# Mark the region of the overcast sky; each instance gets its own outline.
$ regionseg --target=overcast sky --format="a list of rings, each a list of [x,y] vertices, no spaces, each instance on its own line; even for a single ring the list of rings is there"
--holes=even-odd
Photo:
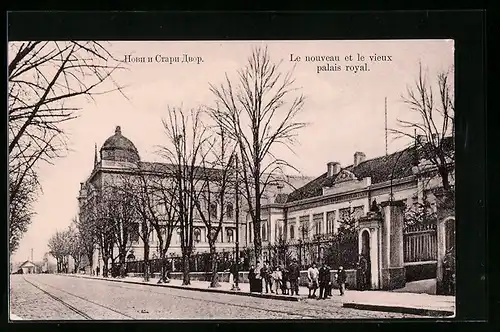
[[[123,134],[135,143],[143,161],[157,161],[161,159],[155,154],[157,144],[166,141],[162,121],[167,105],[188,108],[203,104],[211,104],[214,99],[208,88],[209,83],[222,83],[226,71],[231,78],[237,70],[244,66],[253,46],[266,44],[273,61],[284,60],[280,68],[286,72],[295,64],[294,77],[306,99],[300,119],[309,122],[309,126],[301,131],[293,154],[283,150],[280,156],[285,158],[305,175],[318,176],[325,172],[327,162],[338,161],[344,166],[351,165],[355,151],[363,151],[368,159],[383,155],[385,151],[384,120],[384,98],[387,97],[388,127],[395,128],[397,119],[411,119],[411,114],[401,100],[401,95],[417,78],[419,60],[432,79],[438,71],[451,69],[453,62],[453,40],[432,40],[395,41],[339,41],[215,42],[110,42],[110,50],[123,60],[126,55],[152,57],[159,55],[165,57],[186,55],[203,58],[203,63],[128,63],[128,70],[114,76],[120,84],[127,85],[126,93],[128,100],[117,92],[97,97],[95,101],[80,99],[76,101],[81,110],[81,116],[64,126],[69,135],[71,152],[65,158],[54,161],[54,165],[42,165],[39,171],[43,192],[35,206],[36,215],[13,258],[14,262],[29,258],[30,248],[34,248],[34,260],[40,260],[48,249],[46,244],[52,234],[67,227],[78,212],[77,197],[80,183],[86,180],[93,166],[94,144],[101,146],[105,139],[114,134],[115,127],[120,124]],[[340,65],[341,71],[318,71],[318,66],[325,66],[325,61],[306,61],[306,56],[339,56],[341,61],[329,63]],[[409,142],[393,141],[389,138],[389,153],[399,149]],[[347,71],[345,65],[362,66],[366,61],[369,71]],[[370,61],[369,56],[390,56],[392,61]],[[290,62],[291,54],[302,57],[300,62]],[[366,58],[357,62],[358,53]],[[345,61],[350,54],[354,61]]]

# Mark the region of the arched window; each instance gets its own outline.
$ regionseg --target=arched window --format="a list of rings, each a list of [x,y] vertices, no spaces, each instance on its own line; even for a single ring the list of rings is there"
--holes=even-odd
[[[290,231],[289,233],[290,239],[294,239],[295,237],[295,229],[294,225],[290,225]]]
[[[201,242],[201,232],[200,228],[196,227],[193,232],[194,236],[194,241],[197,243]]]
[[[234,233],[233,229],[229,228],[226,231],[227,242],[231,243],[234,242]]]
[[[226,217],[230,219],[233,218],[233,207],[232,203],[228,203],[226,206]]]

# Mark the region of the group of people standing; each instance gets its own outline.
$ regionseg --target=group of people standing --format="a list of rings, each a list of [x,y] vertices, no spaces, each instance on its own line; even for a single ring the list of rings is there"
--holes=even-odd
[[[295,258],[288,267],[284,266],[280,266],[270,267],[268,260],[262,264],[258,260],[256,266],[252,265],[249,271],[250,292],[263,293],[264,289],[267,294],[269,292],[277,294],[281,291],[282,295],[299,295],[300,268]],[[332,290],[333,286],[331,279],[330,267],[324,262],[319,270],[314,262],[307,271],[309,298],[316,298],[316,291],[319,287],[319,299],[325,299],[332,296]],[[346,278],[346,273],[341,265],[337,272],[336,277],[340,292],[340,295],[344,295]]]
[[[318,269],[315,262],[313,262],[307,271],[308,285],[309,293],[308,297],[311,298],[325,299],[332,296],[332,291],[333,285],[331,279],[330,267],[325,263]],[[340,295],[343,296],[345,292],[345,285],[347,277],[346,273],[342,266],[340,266],[336,274],[336,280],[339,286]],[[316,291],[319,287],[319,297],[316,297]]]
[[[298,295],[298,284],[300,276],[300,269],[295,259],[288,267],[284,266],[271,266],[267,260],[263,265],[259,260],[256,266],[252,265],[249,271],[249,275],[250,291],[261,293],[265,290],[266,293],[272,293],[279,294],[279,292],[284,295]]]

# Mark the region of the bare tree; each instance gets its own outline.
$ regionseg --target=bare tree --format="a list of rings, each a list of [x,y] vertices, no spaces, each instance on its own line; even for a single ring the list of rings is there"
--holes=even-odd
[[[67,260],[67,258],[70,254],[70,234],[68,230],[64,231],[58,231],[49,239],[48,246],[50,251],[48,252],[57,260],[57,272],[60,273],[65,271]]]
[[[121,179],[122,184],[120,188],[131,200],[130,201],[140,222],[141,228],[139,236],[143,243],[144,254],[143,258],[144,268],[144,280],[149,282],[150,274],[150,242],[151,236],[155,228],[156,224],[159,229],[161,224],[160,217],[161,209],[159,209],[160,203],[156,192],[157,188],[156,174],[140,170],[137,174],[131,175],[123,175]],[[160,237],[162,235],[160,230]]]
[[[110,189],[106,198],[107,204],[107,214],[110,218],[114,240],[117,250],[117,254],[111,257],[113,266],[117,268],[116,273],[125,278],[126,270],[126,257],[132,245],[132,243],[139,240],[140,235],[137,211],[134,207],[134,203],[133,196],[123,189],[128,185],[122,182],[119,178],[115,178],[112,184],[110,182]],[[116,266],[116,259],[118,259],[118,263]]]
[[[151,185],[151,191],[152,197],[148,205],[151,215],[151,224],[155,232],[158,239],[158,252],[160,256],[161,264],[161,276],[158,282],[167,282],[166,273],[166,254],[170,246],[172,237],[174,231],[179,225],[179,219],[177,209],[178,205],[176,199],[178,193],[177,188],[177,181],[172,180],[171,170],[157,169],[161,167],[155,167],[152,172],[157,176],[150,177]]]
[[[81,244],[82,246],[84,255],[86,256],[90,267],[92,268],[93,264],[93,256],[96,249],[97,238],[96,237],[96,226],[94,221],[84,207],[81,212],[79,217],[76,221],[76,226],[80,235]]]
[[[114,214],[113,210],[114,208],[112,200],[108,199],[111,195],[110,188],[105,188],[103,189],[95,190],[87,205],[85,205],[82,212],[83,218],[80,218],[85,222],[92,234],[100,251],[103,264],[102,277],[108,277],[109,271],[109,261],[112,259],[115,246],[114,224],[113,220]]]
[[[304,103],[304,98],[301,94],[288,100],[292,92],[296,90],[293,86],[295,82],[291,71],[283,74],[280,70],[280,64],[272,62],[267,49],[255,48],[249,58],[247,65],[238,72],[238,82],[232,82],[226,74],[226,82],[218,86],[210,85],[210,90],[215,96],[217,106],[212,109],[213,116],[228,133],[230,138],[236,142],[241,156],[244,187],[254,230],[254,247],[256,260],[260,260],[262,255],[262,242],[260,231],[261,199],[268,183],[272,181],[277,172],[283,172],[284,168],[291,167],[286,161],[276,157],[272,150],[274,146],[283,146],[290,149],[295,140],[298,130],[304,127],[305,123],[296,121],[297,114],[302,110]]]
[[[13,187],[19,182],[11,177],[16,176],[20,174],[9,174],[9,191],[16,191],[16,199],[10,201],[9,208],[9,254],[13,253],[17,250],[20,241],[23,235],[28,229],[31,219],[34,214],[32,207],[37,189],[37,181],[30,177],[24,178],[24,184],[14,189]]]
[[[203,159],[202,152],[202,148],[206,143],[208,139],[207,128],[202,124],[201,117],[202,112],[198,109],[193,109],[187,112],[180,108],[168,108],[168,119],[163,121],[168,140],[169,146],[162,146],[161,151],[162,155],[173,165],[172,170],[172,176],[176,184],[176,206],[180,236],[183,265],[183,285],[190,285],[190,260],[193,250],[193,223],[196,206],[196,194],[200,178],[201,177],[199,164]]]
[[[234,171],[234,148],[228,141],[224,129],[219,127],[219,131],[215,133],[214,138],[208,145],[208,152],[201,161],[201,184],[195,201],[197,210],[208,231],[207,236],[210,250],[211,272],[211,280],[210,287],[219,287],[217,269],[216,243],[222,229],[223,222],[227,217],[227,201],[231,199],[232,189],[231,191],[232,178]],[[207,209],[203,209],[201,201],[206,203]]]
[[[82,237],[78,230],[77,225],[77,221],[74,217],[73,221],[68,230],[68,241],[69,239],[68,246],[69,246],[68,251],[69,255],[73,258],[74,264],[74,273],[78,272],[82,258],[85,253]]]
[[[453,195],[453,187],[451,183],[452,170],[455,162],[454,140],[455,128],[454,113],[455,109],[454,104],[454,95],[451,82],[452,76],[452,71],[448,72],[439,72],[435,83],[428,81],[427,76],[423,71],[422,64],[419,64],[419,72],[414,87],[408,86],[406,94],[402,96],[403,101],[408,107],[411,112],[416,115],[416,120],[398,120],[401,129],[393,129],[390,131],[398,136],[396,137],[408,137],[416,141],[417,147],[421,157],[431,164],[436,170],[442,181],[443,188],[447,194]],[[421,139],[416,140],[415,134]],[[436,84],[438,92],[436,97]]]
[[[86,42],[69,41],[65,42],[45,41],[36,41],[32,42],[9,42],[8,89],[9,173],[9,204],[17,204],[24,199],[27,192],[30,201],[34,201],[40,188],[36,172],[37,167],[41,161],[50,163],[54,158],[62,156],[66,150],[66,137],[62,124],[75,118],[77,109],[74,102],[81,97],[93,98],[97,95],[117,90],[121,91],[122,87],[114,82],[113,73],[117,70],[123,69],[122,62],[112,56],[103,43],[90,41]],[[18,232],[27,228],[30,222],[31,213],[26,213],[23,217],[9,216],[9,221]]]

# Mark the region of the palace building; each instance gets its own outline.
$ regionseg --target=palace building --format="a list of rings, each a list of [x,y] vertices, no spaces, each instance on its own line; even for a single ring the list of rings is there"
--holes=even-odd
[[[78,198],[79,202],[80,218],[84,218],[85,212],[92,208],[93,200],[99,191],[103,191],[108,186],[127,177],[133,178],[143,174],[152,177],[165,174],[165,170],[173,165],[162,163],[142,161],[138,151],[133,142],[122,134],[121,127],[117,126],[114,135],[108,138],[101,147],[99,153],[96,145],[95,152],[94,165],[90,175],[85,181],[80,184],[80,189]],[[224,209],[224,220],[217,244],[217,251],[234,252],[236,237],[234,201],[228,200]],[[278,201],[282,195],[309,182],[311,178],[296,176],[288,176],[282,181],[278,180],[268,186],[265,195],[265,202],[273,202]],[[195,248],[194,253],[204,253],[209,251],[209,246],[207,238],[208,229],[199,216],[194,221],[193,235]],[[142,260],[144,247],[140,237],[140,223],[139,219],[132,229],[130,237],[131,242],[128,248],[128,256],[133,256],[138,260]],[[181,253],[180,235],[178,231],[172,233],[171,243],[167,252],[167,257],[179,257]],[[248,238],[244,217],[245,203],[241,198],[241,209],[239,240],[240,248],[246,247]],[[158,248],[158,239],[153,231],[150,240],[150,258],[159,257]],[[102,268],[101,252],[98,247],[94,256],[92,269],[95,269],[98,265]],[[208,213],[213,213],[215,218],[221,211],[221,207],[215,206],[206,207]],[[118,248],[115,248],[115,255],[116,257]]]
[[[319,245],[321,241],[328,244],[328,239],[336,233],[342,220],[349,218],[362,219],[368,215],[374,203],[382,205],[392,202],[399,202],[401,206],[410,207],[416,202],[426,201],[435,212],[439,208],[434,194],[441,185],[441,180],[432,164],[425,157],[421,149],[416,144],[401,151],[370,159],[362,152],[354,152],[352,165],[343,166],[338,162],[329,162],[324,173],[315,178],[292,176],[278,180],[267,188],[262,204],[261,219],[261,232],[264,261],[276,258],[276,244],[283,240],[296,250],[295,257],[299,257],[303,265],[322,259],[325,246]],[[105,188],[116,178],[126,176],[131,177],[146,173],[152,175],[174,165],[142,161],[133,142],[124,136],[119,125],[114,134],[105,141],[98,154],[96,145],[94,166],[89,177],[81,185],[79,196],[80,216],[86,210],[97,190]],[[439,225],[420,229],[407,229],[399,242],[401,259],[406,265],[429,263],[436,264],[439,254],[454,245],[454,215],[447,217],[452,220],[451,230],[439,235]],[[236,239],[234,200],[229,200],[226,207],[207,207],[207,213],[226,213],[217,244],[217,251],[234,252]],[[380,250],[391,237],[387,230],[369,234],[370,242],[363,241],[360,228],[359,252],[374,259],[385,254]],[[241,250],[253,248],[254,229],[247,207],[241,198],[239,240]],[[207,230],[200,217],[194,220],[194,253],[208,252]],[[139,236],[140,224],[139,220],[131,236],[130,254],[140,261],[143,255],[143,246]],[[180,235],[174,231],[166,257],[181,256]],[[151,235],[150,246],[150,257],[154,259],[157,254],[158,239]],[[308,244],[317,243],[318,247],[308,253],[299,247]],[[453,152],[453,140],[447,137],[444,146]],[[93,261],[102,267],[102,260],[98,249]],[[377,255],[369,253],[371,245],[377,247]],[[373,281],[374,288],[383,283],[377,279]],[[454,171],[452,167],[450,179],[454,185]],[[387,236],[387,240],[380,240],[381,235]]]

